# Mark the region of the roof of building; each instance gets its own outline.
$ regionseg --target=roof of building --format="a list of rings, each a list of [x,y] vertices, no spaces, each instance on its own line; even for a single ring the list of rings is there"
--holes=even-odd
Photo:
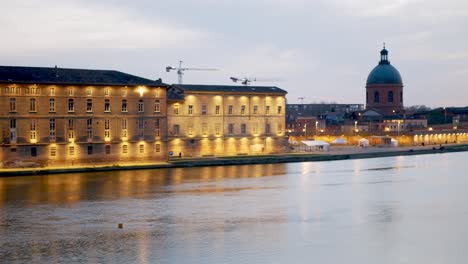
[[[160,79],[156,81],[117,71],[111,70],[100,70],[78,69],[59,68],[55,67],[31,67],[9,66],[0,66],[0,83],[16,83],[67,84],[102,85],[164,85]]]
[[[284,90],[274,86],[248,86],[218,85],[204,85],[182,84],[175,84],[171,86],[181,89],[185,91],[198,92],[220,92],[243,93],[272,93],[285,94],[288,93]]]
[[[378,84],[403,84],[402,79],[400,74],[398,70],[390,64],[390,62],[388,59],[388,51],[384,48],[381,52],[381,59],[379,63],[370,73],[367,79],[367,85]]]

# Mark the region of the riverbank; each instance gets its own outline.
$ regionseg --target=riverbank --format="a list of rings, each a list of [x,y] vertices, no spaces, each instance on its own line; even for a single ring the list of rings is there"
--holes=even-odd
[[[302,162],[315,161],[327,161],[351,159],[362,159],[383,157],[447,153],[456,152],[468,151],[468,144],[452,144],[441,146],[415,146],[409,147],[387,148],[372,147],[368,148],[361,148],[352,146],[338,147],[334,147],[330,152],[319,152],[293,153],[269,155],[241,156],[217,157],[195,158],[174,158],[165,163],[135,163],[113,164],[90,165],[80,166],[55,167],[41,168],[16,168],[0,169],[0,177],[6,177],[32,175],[40,175],[70,173],[93,172],[121,170],[155,169],[164,168],[197,167],[204,166],[239,165]]]

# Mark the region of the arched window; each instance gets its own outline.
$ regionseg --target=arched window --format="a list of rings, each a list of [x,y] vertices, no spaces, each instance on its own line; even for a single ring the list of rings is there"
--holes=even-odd
[[[393,91],[389,91],[388,94],[388,101],[389,103],[393,103],[394,101],[394,95]]]
[[[380,98],[379,93],[380,92],[376,91],[374,93],[374,103],[379,103],[380,102]]]

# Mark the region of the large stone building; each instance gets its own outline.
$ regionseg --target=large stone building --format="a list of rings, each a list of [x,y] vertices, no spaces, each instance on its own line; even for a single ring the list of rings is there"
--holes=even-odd
[[[402,114],[404,110],[403,107],[403,84],[401,76],[397,69],[391,65],[388,59],[388,52],[385,48],[380,52],[381,58],[379,64],[372,70],[368,76],[366,84],[366,110],[373,110],[383,115],[389,115]]]
[[[4,166],[10,163],[27,161],[43,165],[121,161],[139,160],[156,161],[166,159],[166,90],[167,86],[160,81],[149,80],[117,71],[49,68],[0,66],[0,158]]]
[[[285,91],[276,87],[244,86],[196,85],[174,85],[168,89],[168,150],[171,156],[179,156],[242,155],[268,153],[277,153],[283,151],[287,142],[285,135]]]

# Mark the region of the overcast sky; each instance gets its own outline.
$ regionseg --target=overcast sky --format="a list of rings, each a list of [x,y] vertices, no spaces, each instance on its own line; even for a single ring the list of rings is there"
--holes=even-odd
[[[34,66],[103,69],[114,69],[152,79],[162,78],[165,83],[177,83],[175,72],[165,73],[165,66],[176,66],[179,60],[183,60],[186,67],[218,68],[215,72],[187,71],[183,83],[230,84],[229,76],[252,77],[279,80],[274,82],[258,82],[254,85],[275,85],[287,90],[289,103],[299,103],[298,97],[305,97],[304,102],[365,103],[365,83],[368,73],[377,65],[382,44],[386,41],[390,61],[400,71],[404,83],[405,105],[425,104],[431,106],[468,106],[468,0],[222,0],[65,0],[0,0],[2,11],[0,18],[0,65]]]

